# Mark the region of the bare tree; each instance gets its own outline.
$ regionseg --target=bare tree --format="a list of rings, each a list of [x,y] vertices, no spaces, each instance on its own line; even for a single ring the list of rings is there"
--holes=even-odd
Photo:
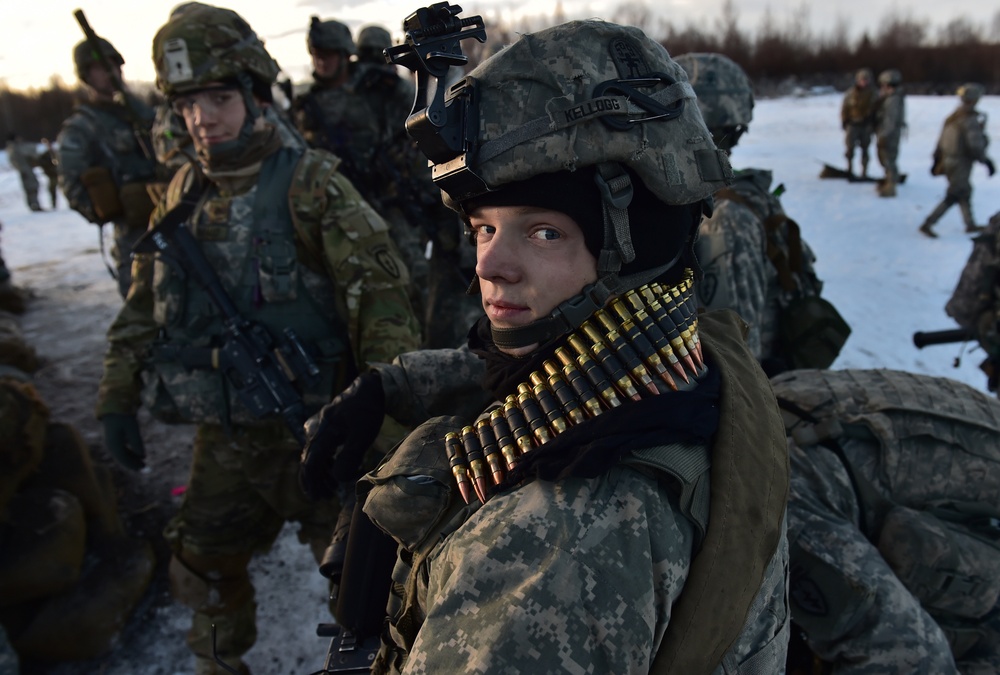
[[[981,29],[966,18],[955,18],[948,22],[944,27],[939,30],[937,43],[944,46],[975,45],[982,43]]]

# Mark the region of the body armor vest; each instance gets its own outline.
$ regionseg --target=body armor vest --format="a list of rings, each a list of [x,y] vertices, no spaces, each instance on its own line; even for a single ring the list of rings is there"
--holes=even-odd
[[[107,166],[118,186],[138,182],[146,182],[153,179],[155,174],[155,163],[145,156],[137,143],[132,127],[124,117],[124,112],[118,112],[117,107],[88,105],[82,105],[77,108],[78,113],[88,118],[99,129],[98,142],[104,153],[105,159],[101,164]],[[152,120],[151,110],[148,117]]]

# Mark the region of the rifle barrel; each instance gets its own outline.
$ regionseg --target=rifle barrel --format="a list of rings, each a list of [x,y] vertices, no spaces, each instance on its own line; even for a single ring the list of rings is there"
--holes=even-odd
[[[955,328],[936,331],[918,331],[913,334],[913,343],[919,349],[927,346],[970,341],[976,338],[974,331],[966,328]]]

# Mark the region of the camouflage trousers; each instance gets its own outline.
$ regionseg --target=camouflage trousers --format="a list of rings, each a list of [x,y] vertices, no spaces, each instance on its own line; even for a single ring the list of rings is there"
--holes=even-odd
[[[961,162],[956,166],[949,168],[946,174],[948,181],[948,187],[944,198],[926,218],[925,224],[930,225],[936,223],[953,205],[958,204],[962,215],[963,221],[967,228],[976,226],[971,207],[972,186],[970,179],[972,167],[972,162]]]
[[[857,675],[907,675],[918,673],[938,675],[1000,672],[1000,641],[995,638],[967,654],[956,664],[945,631],[897,578],[877,550],[860,531],[861,511],[849,476],[842,462],[829,450],[816,446],[804,450],[791,444],[791,492],[788,511],[791,566],[790,596],[793,619],[805,632],[811,651],[833,666],[833,673]],[[1000,627],[998,619],[986,619]]]
[[[886,180],[894,184],[899,184],[899,174],[897,162],[899,151],[899,139],[877,140],[877,156],[879,161],[885,172],[885,176]]]
[[[869,148],[874,130],[870,124],[848,124],[845,133],[845,156],[848,162],[849,171],[856,147],[859,149],[863,172],[866,171],[869,161]]]
[[[113,230],[114,242],[110,252],[114,265],[119,292],[123,299],[127,296],[132,280],[132,248],[146,231],[139,228],[131,228],[123,221],[113,221]]]
[[[233,429],[230,437],[217,425],[201,425],[195,436],[190,479],[180,508],[163,532],[174,554],[170,567],[171,590],[175,598],[195,611],[186,642],[197,657],[199,673],[213,672],[211,626],[216,625],[218,655],[235,666],[256,640],[254,589],[246,567],[254,553],[267,551],[287,520],[300,523],[299,540],[309,544],[317,563],[330,540],[337,514],[336,502],[309,503],[298,484],[299,447],[282,425]]]
[[[19,175],[28,207],[33,211],[37,211],[41,208],[38,200],[39,182],[33,170],[29,169],[23,171],[19,171]]]

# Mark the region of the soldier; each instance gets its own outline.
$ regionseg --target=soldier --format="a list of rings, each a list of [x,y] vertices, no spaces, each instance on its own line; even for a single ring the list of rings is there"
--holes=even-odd
[[[879,161],[885,172],[885,178],[877,184],[878,194],[883,197],[896,197],[896,187],[900,180],[897,162],[900,138],[905,127],[905,112],[904,97],[901,87],[901,72],[895,69],[888,69],[879,74],[880,93],[875,112],[875,127],[876,145]]]
[[[51,207],[54,211],[57,207],[58,179],[58,171],[56,157],[56,152],[50,140],[43,137],[42,142],[46,149],[39,157],[38,164],[45,174],[48,182],[47,186],[51,202]]]
[[[985,154],[989,139],[985,132],[986,126],[986,116],[975,108],[983,93],[983,87],[975,82],[960,86],[957,93],[960,100],[959,106],[945,121],[933,156],[932,175],[945,175],[948,180],[948,187],[944,198],[928,216],[919,229],[924,234],[934,239],[938,235],[931,228],[950,207],[957,203],[961,211],[967,234],[981,231],[983,227],[976,224],[971,209],[972,187],[970,177],[974,163],[978,161],[986,166],[989,176],[993,176],[995,172],[994,162]]]
[[[26,199],[28,207],[35,212],[42,210],[38,200],[39,183],[32,166],[38,162],[38,154],[31,145],[24,142],[20,136],[13,132],[8,135],[6,149],[8,160],[13,168],[18,172]]]
[[[736,172],[734,183],[716,193],[714,212],[700,227],[695,252],[705,276],[697,288],[700,302],[709,309],[734,309],[749,323],[748,345],[769,376],[794,367],[827,367],[833,362],[849,332],[839,315],[819,297],[822,285],[813,268],[815,256],[800,234],[798,225],[786,215],[772,187],[772,174],[769,170],[749,168]],[[677,56],[697,94],[698,105],[717,146],[731,152],[751,122],[754,103],[752,84],[741,66],[721,54],[699,53]]]
[[[869,160],[869,147],[873,130],[873,117],[878,94],[872,85],[872,71],[866,67],[856,71],[854,84],[847,91],[843,99],[841,109],[841,124],[845,134],[847,169],[849,177],[853,177],[853,160],[855,148],[860,149],[861,177],[866,179]]]
[[[790,594],[793,620],[803,632],[811,650],[838,674],[987,674],[1000,670],[1000,622],[997,610],[1000,587],[997,519],[1000,507],[1000,402],[961,383],[943,378],[884,370],[807,370],[786,373],[771,380],[785,419],[791,457],[791,494],[787,513],[791,564]]]
[[[724,661],[778,673],[784,664],[787,629],[782,523],[787,475],[780,423],[762,373],[741,339],[739,318],[727,311],[695,316],[691,245],[707,199],[732,177],[726,155],[712,144],[682,70],[662,46],[634,29],[598,21],[565,23],[521,38],[472,70],[457,98],[475,92],[469,157],[477,157],[457,183],[441,175],[445,201],[465,217],[477,245],[477,281],[486,315],[470,332],[470,347],[485,360],[484,385],[498,402],[474,418],[433,418],[410,435],[384,464],[357,485],[365,513],[401,543],[389,626],[374,672],[648,672],[655,661],[685,672],[711,672]],[[653,344],[665,345],[654,323],[668,299],[686,338],[677,337],[676,368],[655,357]],[[703,462],[683,479],[684,490],[668,487],[676,462],[655,452],[676,440]],[[724,473],[730,455],[754,465],[755,485],[737,495]],[[620,340],[625,333],[647,360],[648,372]],[[589,371],[604,403],[581,381]],[[754,545],[747,549],[736,539],[752,529]],[[736,402],[726,392],[733,385],[747,396]],[[612,364],[625,357],[633,376]],[[696,333],[704,347],[704,366],[697,355]],[[761,517],[736,526],[749,510]],[[474,480],[466,480],[467,459],[474,467]]]
[[[165,421],[197,423],[189,485],[179,510],[164,531],[173,552],[169,573],[175,597],[195,611],[187,643],[196,656],[196,674],[222,672],[212,659],[212,631],[218,629],[218,654],[233,668],[249,672],[241,657],[255,642],[255,602],[247,565],[254,553],[268,548],[286,520],[300,523],[299,535],[319,559],[330,538],[337,510],[335,501],[309,502],[297,481],[299,452],[294,415],[261,414],[238,392],[261,375],[218,368],[224,353],[230,355],[232,324],[221,321],[224,303],[255,328],[255,340],[278,341],[283,365],[308,362],[295,381],[306,411],[328,402],[369,360],[387,360],[418,345],[420,331],[406,297],[408,274],[389,238],[386,225],[337,170],[339,160],[325,151],[288,148],[260,111],[270,98],[278,67],[248,24],[232,10],[200,5],[173,16],[157,33],[152,44],[158,86],[187,127],[198,162],[179,168],[151,221],[154,226],[182,220],[220,279],[212,296],[191,275],[178,272],[178,258],[136,254],[136,284],[111,328],[96,412],[103,425],[108,452],[126,468],[141,469],[145,454],[136,417],[143,380],[151,412]]]
[[[111,221],[114,231],[114,243],[111,253],[120,295],[125,298],[131,283],[131,248],[146,229],[153,204],[146,185],[156,180],[155,160],[141,141],[153,119],[153,111],[136,97],[130,95],[127,102],[116,97],[115,79],[121,81],[122,56],[106,39],[98,38],[105,56],[113,70],[107,71],[87,40],[77,43],[73,53],[77,76],[89,91],[89,101],[77,106],[74,112],[64,123],[57,139],[59,182],[70,206],[90,222],[101,225]]]

